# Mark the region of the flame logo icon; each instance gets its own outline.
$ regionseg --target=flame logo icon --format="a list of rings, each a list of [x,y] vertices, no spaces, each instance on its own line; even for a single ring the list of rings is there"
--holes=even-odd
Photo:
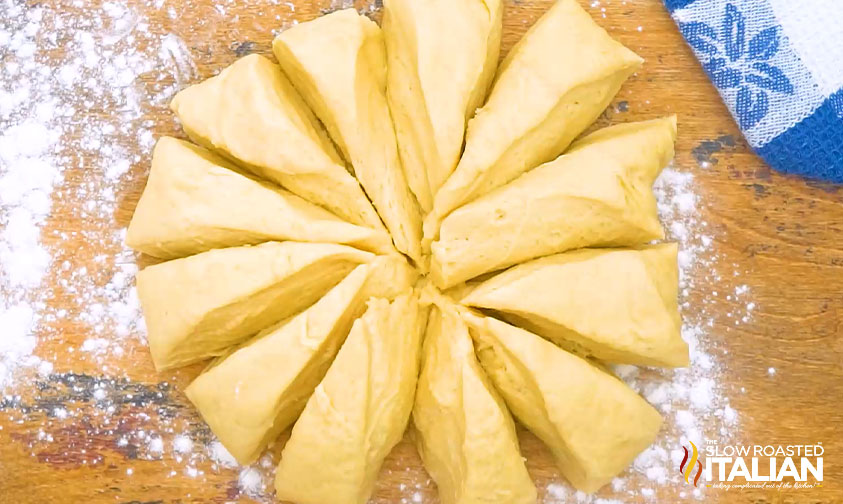
[[[685,483],[691,483],[690,478],[695,465],[697,466],[696,476],[693,479],[693,485],[696,487],[700,478],[702,470],[701,462],[698,459],[699,453],[695,444],[689,441],[692,448],[692,450],[689,455],[689,450],[683,446],[684,453],[684,457],[682,460],[679,468],[680,472],[684,477]]]

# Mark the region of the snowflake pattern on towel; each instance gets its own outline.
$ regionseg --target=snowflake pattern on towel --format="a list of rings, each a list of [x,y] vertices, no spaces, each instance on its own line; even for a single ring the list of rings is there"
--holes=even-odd
[[[782,70],[768,61],[779,51],[781,34],[779,26],[770,26],[757,31],[747,42],[747,29],[745,17],[733,3],[727,3],[719,32],[709,24],[697,21],[680,23],[680,29],[690,45],[695,49],[707,73],[719,89],[737,89],[735,109],[741,128],[746,129],[752,128],[768,114],[770,102],[768,93],[794,94],[794,87]]]

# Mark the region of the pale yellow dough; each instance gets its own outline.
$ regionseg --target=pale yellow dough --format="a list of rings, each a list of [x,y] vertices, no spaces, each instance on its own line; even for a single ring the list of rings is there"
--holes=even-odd
[[[665,238],[652,188],[655,179],[674,156],[676,117],[617,125],[574,140],[596,120],[643,60],[600,28],[576,0],[557,0],[497,66],[501,45],[503,0],[383,0],[383,29],[351,7],[282,30],[271,45],[278,64],[258,54],[240,58],[216,76],[180,91],[169,105],[195,144],[164,136],[155,147],[149,180],[126,233],[129,247],[168,261],[137,273],[137,293],[144,312],[153,362],[159,371],[216,357],[184,391],[215,435],[240,464],[251,464],[290,426],[274,479],[277,500],[299,504],[368,504],[385,458],[412,424],[410,434],[444,504],[538,504],[538,494],[521,455],[514,417],[548,446],[561,473],[579,491],[594,493],[623,471],[657,437],[663,419],[651,405],[609,371],[604,362],[651,366],[687,367],[689,359],[678,310],[677,244],[651,244]]]
[[[488,280],[473,290],[462,300],[464,304],[498,311],[507,320],[543,336],[569,350],[612,362],[651,366],[687,366],[689,361],[688,348],[680,333],[681,322],[677,306],[678,287],[677,244],[670,243],[627,249],[585,249],[542,258],[512,268]]]
[[[375,252],[388,252],[393,249],[390,238],[385,232],[349,223],[281,188],[255,180],[237,172],[228,162],[203,148],[171,137],[161,137],[155,148],[147,186],[136,208],[127,232],[126,242],[131,248],[159,258],[168,259],[194,254],[212,249],[259,243],[274,240],[342,243]]]
[[[440,295],[431,311],[425,338],[422,367],[416,394],[413,417],[418,449],[427,470],[436,482],[440,501],[444,504],[534,504],[537,498],[535,486],[530,479],[521,456],[514,424],[507,409],[477,361],[467,327],[452,303]]]
[[[365,504],[371,495],[381,464],[388,453],[401,439],[411,412],[419,369],[420,343],[426,320],[426,311],[420,309],[416,295],[402,295],[390,304],[387,300],[372,298],[365,314],[354,323],[350,333],[322,382],[318,385],[293,429],[289,440],[283,449],[276,475],[277,498],[301,504]]]
[[[382,31],[375,23],[352,9],[347,8],[295,26],[281,33],[273,43],[273,50],[284,71],[322,122],[353,167],[356,175],[390,232],[397,249],[420,263],[421,214],[419,206],[408,186],[399,158],[395,134],[385,93],[386,79],[386,57]]]
[[[250,55],[240,59],[214,77],[185,89],[176,95],[171,106],[191,139],[234,160],[257,175],[276,182],[292,192],[329,210],[336,215],[352,223],[383,230],[382,223],[358,183],[345,167],[322,127],[276,64],[259,55]]]
[[[385,0],[383,25],[388,61],[387,95],[397,136],[400,155],[409,184],[425,213],[432,209],[433,197],[457,165],[462,148],[466,122],[483,103],[495,72],[500,48],[502,9],[501,0]]]
[[[465,312],[464,319],[468,322],[480,362],[517,419],[548,445],[563,476],[577,489],[588,493],[596,491],[625,469],[637,455],[652,443],[659,431],[662,420],[657,411],[616,377],[578,357],[570,354],[533,334],[500,321]]]
[[[375,297],[393,299],[399,295],[407,293],[410,288],[416,285],[420,278],[418,270],[412,266],[404,255],[397,253],[377,257],[374,262],[375,266],[371,268],[365,289],[365,298]]]
[[[509,53],[499,68],[488,101],[469,123],[464,153],[455,171],[435,196],[433,209],[424,222],[425,244],[438,237],[439,222],[456,208],[512,180],[522,173],[557,156],[602,113],[622,84],[642,64],[642,59],[609,36],[579,5],[577,0],[559,0],[524,36]]]
[[[342,245],[287,242],[269,242],[261,245],[219,249],[145,268],[137,276],[137,289],[147,325],[149,345],[156,368],[160,370],[181,366],[221,354],[229,347],[314,303],[359,264],[373,260],[372,254]]]
[[[382,282],[379,276],[394,273],[405,261],[400,255],[379,257],[370,263],[357,266],[350,274],[311,307],[292,318],[262,332],[255,339],[211,367],[193,381],[185,392],[220,441],[241,464],[251,464],[269,444],[298,417],[315,388],[322,379],[349,331],[354,320],[363,313],[366,299],[370,296],[394,297],[398,291],[407,292],[412,286],[411,277],[396,278],[389,285]]]
[[[646,243],[664,237],[652,188],[655,178],[673,157],[676,132],[676,117],[617,125],[600,130],[578,141],[563,155],[522,175],[513,181],[452,212],[442,223],[438,240],[432,244],[431,276],[440,287],[445,288],[478,275],[542,256],[588,246],[620,246]]]

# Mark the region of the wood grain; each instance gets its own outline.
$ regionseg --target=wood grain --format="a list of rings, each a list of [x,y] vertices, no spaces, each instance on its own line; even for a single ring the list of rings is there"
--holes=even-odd
[[[723,392],[740,415],[735,435],[740,442],[768,444],[821,443],[825,446],[825,485],[810,492],[708,491],[706,501],[769,503],[843,503],[843,325],[843,192],[837,187],[774,174],[751,151],[659,0],[612,0],[593,7],[583,1],[601,25],[647,60],[646,67],[627,83],[599,123],[639,120],[677,112],[680,126],[676,165],[694,173],[701,206],[701,220],[707,223],[717,257],[717,272],[737,272],[750,289],[757,306],[749,323],[735,325],[731,314],[740,307],[718,292],[735,280],[697,270],[690,305],[704,307],[715,315],[710,337],[723,365]],[[159,460],[146,460],[139,445],[118,443],[123,434],[167,419],[166,437],[185,431],[197,440],[210,439],[210,433],[181,393],[199,367],[156,375],[142,343],[127,343],[126,351],[106,368],[70,349],[78,348],[90,332],[87,322],[55,322],[43,335],[37,352],[55,361],[55,372],[0,403],[0,503],[194,503],[252,502],[238,491],[236,470],[214,467],[207,459],[195,465],[202,477],[191,477],[168,449]],[[308,20],[330,8],[329,1],[296,0],[294,13],[286,4],[256,7],[246,2],[227,7],[224,16],[213,7],[213,0],[186,0],[184,14],[172,19],[165,12],[138,2],[136,9],[145,13],[152,31],[177,33],[188,45],[201,77],[208,77],[247,52],[270,54],[272,30],[287,22]],[[77,207],[84,202],[56,195],[43,239],[64,245],[54,264],[70,261],[75,272],[84,266],[94,282],[104,283],[114,271],[114,261],[97,261],[96,256],[118,252],[91,246],[83,235],[59,240],[58,234],[84,229]],[[426,502],[438,502],[434,488],[428,480],[412,445],[404,441],[387,459],[373,502],[378,504],[406,502],[418,490]],[[504,47],[506,51],[549,6],[550,0],[510,0],[506,2]],[[148,152],[116,189],[121,199],[114,226],[127,225],[148,173]],[[559,478],[543,445],[523,430],[520,437],[530,471],[543,495],[547,483]],[[73,293],[62,285],[69,272],[55,267],[48,279],[52,304],[77,312],[81,309]],[[107,387],[116,409],[106,425],[103,415],[85,414],[97,407],[90,384],[110,375],[116,377]],[[634,474],[629,486],[646,485],[654,488],[653,502],[681,502],[685,486],[657,486]],[[161,108],[151,117],[157,135],[179,133],[170,113]],[[96,160],[82,159],[78,168],[67,171],[65,196],[80,193],[85,164]],[[83,413],[66,419],[55,418],[54,409],[66,404]],[[52,443],[39,442],[39,431],[53,439]]]

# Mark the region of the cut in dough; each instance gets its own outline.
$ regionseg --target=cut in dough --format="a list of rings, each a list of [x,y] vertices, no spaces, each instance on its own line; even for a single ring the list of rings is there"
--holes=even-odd
[[[232,354],[200,375],[186,390],[186,394],[223,445],[242,464],[251,464],[272,440],[295,421],[315,388],[321,380],[346,337],[354,320],[361,314],[365,304],[363,289],[370,265],[360,265],[313,306],[291,319],[258,335],[255,340]]]
[[[681,338],[677,297],[678,289],[677,244],[668,243],[629,249],[585,249],[538,259],[512,268],[488,280],[472,291],[462,300],[462,304],[499,311],[505,319],[536,333],[575,353],[593,356],[611,362],[650,366],[687,366],[689,362],[688,344]]]
[[[438,234],[439,222],[456,208],[512,180],[522,173],[558,156],[579,134],[599,117],[623,83],[643,63],[641,58],[614,40],[581,8],[576,0],[559,0],[524,36],[509,53],[499,69],[488,101],[469,123],[464,153],[455,171],[435,196],[433,210],[427,217],[424,228],[425,243],[430,243]]]
[[[287,242],[269,242],[261,245],[212,250],[193,256],[148,267],[137,274],[137,290],[147,325],[149,345],[156,368],[162,370],[185,365],[224,353],[227,348],[241,342],[251,335],[310,306],[358,265],[373,260],[372,254],[342,245]]]
[[[352,9],[344,9],[293,27],[281,33],[273,43],[274,52],[284,71],[327,128],[333,139],[353,166],[356,175],[390,232],[397,248],[419,263],[421,259],[420,247],[421,225],[420,209],[408,186],[399,158],[394,130],[385,94],[386,76],[386,58],[382,32],[374,22]]]
[[[277,499],[302,504],[365,504],[371,495],[380,466],[389,452],[401,439],[411,413],[418,374],[421,337],[425,327],[426,311],[420,309],[416,295],[402,295],[391,303],[384,299],[372,299],[365,314],[355,322],[350,333],[322,382],[318,385],[293,429],[289,440],[283,449],[276,476]]]
[[[407,293],[418,281],[420,277],[418,270],[411,266],[406,257],[396,252],[389,255],[378,256],[374,261],[365,288],[365,300],[371,297],[386,298],[391,300],[402,294]]]
[[[388,60],[387,94],[398,141],[399,151],[409,185],[425,213],[432,209],[433,197],[457,165],[462,148],[466,122],[483,103],[494,75],[499,55],[502,24],[501,0],[385,0],[383,26]]]
[[[279,183],[292,192],[327,209],[349,222],[383,230],[382,223],[358,183],[348,171],[322,127],[276,64],[261,56],[253,54],[240,59],[216,76],[180,91],[170,104],[191,139],[234,160],[257,175]]]
[[[426,333],[420,374],[413,411],[413,423],[417,432],[417,446],[425,466],[437,485],[442,504],[478,504],[487,503],[534,504],[537,498],[536,489],[528,474],[520,452],[514,424],[507,409],[477,361],[467,327],[452,303],[440,295],[431,311]]]
[[[645,243],[664,237],[652,188],[655,178],[673,157],[676,132],[675,116],[660,119],[619,125],[600,130],[573,144],[566,154],[524,174],[515,180],[454,211],[443,221],[438,241],[432,244],[431,274],[437,285],[444,288],[484,273],[500,269],[541,256],[589,246],[621,246]]]
[[[186,393],[221,442],[242,465],[252,463],[269,444],[298,417],[315,388],[322,379],[345,339],[355,319],[363,314],[367,294],[378,295],[383,282],[370,285],[371,276],[378,268],[394,269],[393,259],[385,256],[367,264],[359,265],[343,280],[310,308],[277,326],[264,331],[253,340],[204,372],[187,388]]]
[[[609,482],[629,465],[637,455],[652,443],[659,431],[662,420],[658,412],[620,380],[583,359],[568,353],[533,334],[500,321],[470,313],[463,313],[474,339],[479,360],[515,417],[549,447],[561,472],[579,491],[593,492]]]
[[[198,146],[170,137],[162,137],[155,147],[149,180],[129,225],[126,241],[130,247],[155,257],[166,259],[187,256],[212,249],[259,243],[274,240],[339,243],[346,244],[371,251],[387,253],[393,249],[389,236],[384,232],[346,222],[325,210],[275,186],[257,181],[239,173],[225,160]]]
[[[220,441],[241,464],[251,464],[269,444],[298,417],[315,388],[322,379],[347,335],[354,320],[362,314],[367,299],[373,296],[391,299],[409,291],[416,278],[403,255],[395,254],[391,256],[380,256],[368,264],[359,265],[344,279],[321,299],[305,311],[264,331],[254,339],[210,367],[186,389],[186,393]]]

